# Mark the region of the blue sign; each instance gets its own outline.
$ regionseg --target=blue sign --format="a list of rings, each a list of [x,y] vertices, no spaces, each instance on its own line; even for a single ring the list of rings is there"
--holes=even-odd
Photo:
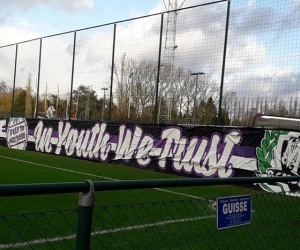
[[[241,196],[237,196],[217,198],[217,227],[218,229],[222,229],[231,227],[238,226],[251,223],[252,217],[252,202],[251,195],[245,195]]]

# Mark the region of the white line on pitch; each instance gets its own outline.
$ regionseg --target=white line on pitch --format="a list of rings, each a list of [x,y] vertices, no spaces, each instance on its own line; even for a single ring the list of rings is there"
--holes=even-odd
[[[104,234],[115,233],[121,231],[126,231],[140,229],[146,228],[150,227],[163,226],[167,224],[179,223],[186,222],[195,221],[214,218],[217,215],[210,215],[206,216],[203,216],[191,218],[173,220],[169,220],[160,222],[151,223],[139,225],[136,225],[114,229],[109,229],[98,231],[96,231],[92,232],[92,236],[95,236]],[[55,242],[67,240],[71,240],[76,238],[76,234],[66,236],[50,238],[33,240],[32,241],[13,243],[9,243],[0,245],[0,249],[11,248],[9,249],[20,247],[30,246],[38,244],[43,244],[51,242]]]
[[[59,170],[67,172],[89,176],[96,177],[108,180],[115,181],[120,181],[120,180],[98,175],[82,172],[78,171],[70,170],[62,168],[55,167],[43,164],[17,159],[0,155],[0,158],[3,158],[16,161],[25,163],[33,165],[40,166],[57,170]],[[158,188],[153,188],[153,189],[158,191],[170,193],[186,197],[200,199],[205,199],[202,197],[196,196],[178,192],[176,192],[164,189]]]
[[[167,224],[183,222],[186,222],[194,220],[201,220],[216,217],[214,214],[210,216],[205,216],[186,219],[172,220],[167,221],[148,224],[139,225],[127,227],[115,229],[110,229],[99,231],[92,232],[93,236],[102,234],[113,233],[120,231],[138,229],[149,227],[159,226]],[[54,242],[66,240],[73,240],[76,236],[75,234],[67,236],[42,239],[35,240],[22,243],[23,242],[4,244],[0,245],[0,249],[11,248],[21,247],[31,245],[40,244],[44,244],[48,242]],[[3,158],[28,164],[49,168],[62,171],[78,174],[96,177],[114,181],[118,181],[119,180],[108,177],[87,173],[55,167],[43,164],[22,160],[4,156],[0,156],[0,158]],[[186,197],[200,199],[205,199],[202,197],[200,197],[186,194],[159,188],[152,188],[155,190],[163,192],[166,192]]]
[[[40,166],[57,170],[66,171],[64,172],[69,172],[77,174],[85,175],[90,176],[97,177],[109,180],[116,181],[118,180],[116,179],[115,179],[103,176],[87,173],[71,170],[66,169],[62,168],[55,167],[43,164],[31,162],[29,161],[22,160],[9,157],[2,156],[0,155],[1,158],[3,158],[16,161],[25,163],[33,165]]]

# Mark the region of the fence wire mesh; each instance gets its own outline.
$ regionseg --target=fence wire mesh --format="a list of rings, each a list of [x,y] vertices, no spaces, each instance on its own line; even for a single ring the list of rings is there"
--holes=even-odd
[[[217,124],[216,115],[219,123],[227,125],[251,126],[255,113],[260,113],[295,117],[299,116],[299,41],[299,5],[295,0],[275,0],[273,1],[218,1],[183,9],[143,17],[51,36],[7,46],[0,47],[0,115],[6,115],[32,117],[43,116],[50,105],[55,108],[54,118],[63,119],[88,119],[122,121],[179,123],[192,122],[199,124]],[[198,78],[190,73],[206,73]]]
[[[101,249],[298,249],[300,245],[298,242],[297,237],[300,231],[298,226],[300,222],[300,202],[299,198],[282,195],[268,194],[252,195],[253,202],[252,211],[252,224],[225,229],[218,230],[216,220],[216,199],[196,199],[156,202],[137,204],[107,206],[105,207],[96,207],[94,214],[93,235],[91,245],[94,250],[101,245]]]
[[[300,201],[299,197],[268,193],[252,195],[252,220],[251,224],[218,230],[217,225],[216,198],[210,198],[175,200],[99,206],[94,207],[91,240],[91,249],[229,249],[299,249],[300,245],[298,238],[300,231]],[[77,208],[57,211],[2,215],[0,217],[0,249],[74,249],[75,245],[77,219],[78,215]]]
[[[77,220],[77,209],[64,210],[47,212],[35,212],[23,214],[17,214],[1,215],[0,218],[0,249],[74,249],[75,244]]]

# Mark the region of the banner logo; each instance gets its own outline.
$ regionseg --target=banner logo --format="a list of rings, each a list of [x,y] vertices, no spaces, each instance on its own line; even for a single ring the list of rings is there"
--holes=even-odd
[[[10,118],[9,121],[7,128],[7,132],[6,136],[7,142],[8,147],[11,148],[23,150],[26,149],[28,138],[28,128],[27,123],[25,118]]]
[[[257,147],[256,151],[258,162],[258,170],[254,172],[256,176],[261,177],[295,176],[300,175],[300,132],[284,131],[270,130],[266,130],[265,135],[261,143],[261,148]],[[300,196],[300,182],[290,182],[288,183],[276,183],[272,184],[268,183],[262,183],[258,185],[266,191],[287,194],[295,196]]]

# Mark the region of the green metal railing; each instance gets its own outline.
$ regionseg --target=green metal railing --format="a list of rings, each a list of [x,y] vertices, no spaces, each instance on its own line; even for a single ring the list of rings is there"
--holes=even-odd
[[[290,249],[299,249],[300,246],[298,242],[300,219],[300,197],[294,197],[269,193],[256,194],[252,213],[256,216],[256,220],[246,229],[239,227],[217,232],[215,222],[216,214],[214,201],[206,198],[171,201],[162,201],[132,204],[113,205],[94,207],[95,191],[103,191],[197,186],[266,183],[275,183],[300,182],[300,176],[293,177],[267,177],[255,178],[181,179],[113,181],[93,182],[89,180],[81,183],[62,183],[7,185],[0,185],[0,197],[73,193],[79,192],[78,209],[47,212],[39,212],[16,215],[0,215],[0,249],[42,249],[34,248],[34,244],[47,244],[47,249],[77,249],[197,249],[216,249],[220,246],[227,246],[231,249],[239,249],[243,247],[249,249],[254,244],[253,249],[261,249],[283,247],[285,246]],[[275,240],[280,240],[280,244],[268,241],[271,234]],[[30,230],[34,231],[34,239],[26,234]],[[237,245],[229,245],[236,241],[236,237],[240,238]],[[19,244],[13,241],[14,237],[19,238]],[[93,217],[97,222],[97,226],[93,225]],[[65,246],[59,245],[61,241],[65,241]],[[166,233],[169,237],[163,237]]]

